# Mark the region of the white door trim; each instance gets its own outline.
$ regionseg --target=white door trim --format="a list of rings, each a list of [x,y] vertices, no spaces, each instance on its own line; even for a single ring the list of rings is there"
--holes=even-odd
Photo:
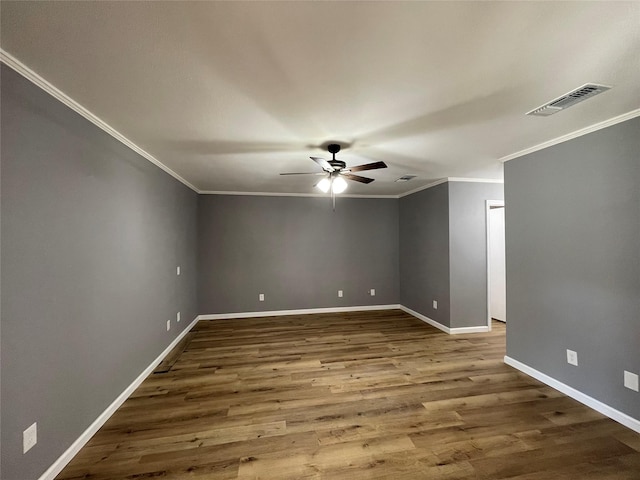
[[[487,275],[487,309],[486,313],[487,317],[487,325],[490,332],[491,330],[491,282],[490,241],[491,234],[490,223],[491,223],[490,216],[491,207],[504,207],[505,205],[504,200],[486,200],[486,253]]]

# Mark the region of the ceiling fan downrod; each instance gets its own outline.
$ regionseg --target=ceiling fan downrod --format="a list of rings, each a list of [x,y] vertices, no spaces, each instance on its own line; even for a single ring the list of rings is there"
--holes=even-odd
[[[329,160],[328,163],[338,172],[346,167],[346,163],[340,160],[336,160],[335,155],[339,152],[341,148],[339,144],[328,144],[327,149],[333,156],[332,160]]]

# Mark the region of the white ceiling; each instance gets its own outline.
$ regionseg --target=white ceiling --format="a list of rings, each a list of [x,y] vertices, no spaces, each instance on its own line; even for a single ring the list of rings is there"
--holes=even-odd
[[[317,177],[280,177],[279,172],[320,170],[309,155],[331,157],[319,147],[333,140],[351,145],[337,156],[351,165],[383,160],[390,168],[365,173],[377,180],[369,185],[350,183],[348,194],[396,195],[445,177],[502,178],[500,158],[640,108],[640,2],[102,2],[17,2],[1,1],[1,47],[200,190],[213,191],[312,193]],[[612,85],[613,89],[548,118],[524,116],[525,112],[588,82]],[[406,173],[419,177],[405,184],[393,181]]]

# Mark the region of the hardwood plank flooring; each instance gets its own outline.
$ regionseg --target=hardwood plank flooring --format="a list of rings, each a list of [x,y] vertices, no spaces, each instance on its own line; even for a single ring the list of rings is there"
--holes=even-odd
[[[519,480],[640,479],[640,435],[504,364],[505,325],[495,321],[491,333],[449,336],[399,310],[310,315],[198,322],[183,350],[171,355],[168,372],[150,375],[58,476],[59,480],[84,479],[336,479],[514,479]]]

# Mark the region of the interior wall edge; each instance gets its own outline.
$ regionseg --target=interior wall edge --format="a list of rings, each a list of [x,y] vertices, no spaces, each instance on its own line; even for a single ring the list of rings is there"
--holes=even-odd
[[[613,420],[639,433],[640,433],[640,419],[636,419],[578,390],[563,383],[558,380],[523,363],[509,356],[504,356],[504,363],[536,379],[562,393],[595,410]]]

